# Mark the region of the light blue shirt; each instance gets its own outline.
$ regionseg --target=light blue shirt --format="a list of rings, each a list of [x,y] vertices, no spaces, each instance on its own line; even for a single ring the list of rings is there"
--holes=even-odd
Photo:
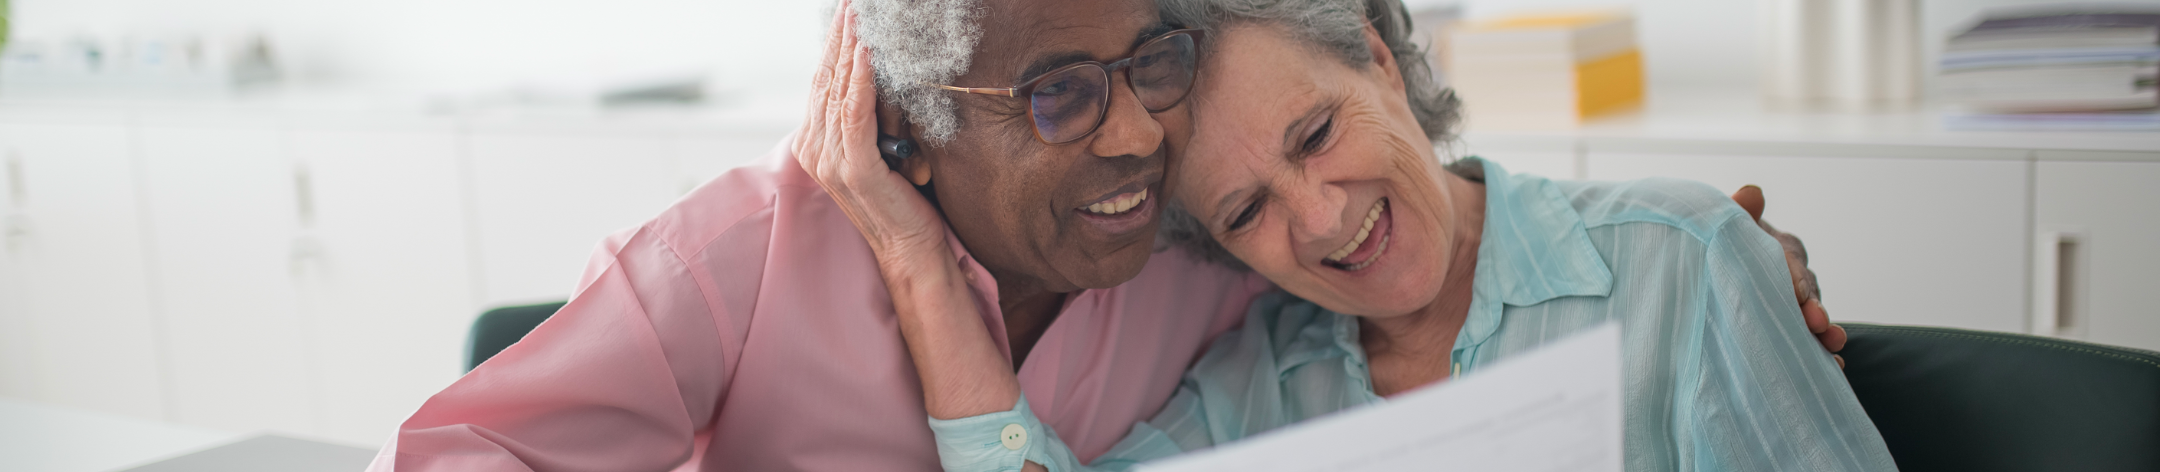
[[[1895,471],[1891,456],[1839,370],[1804,326],[1781,247],[1723,194],[1701,183],[1664,179],[1623,182],[1556,182],[1530,175],[1509,175],[1499,165],[1485,162],[1487,205],[1469,315],[1447,361],[1460,376],[1606,321],[1620,321],[1623,340],[1625,462],[1629,471]],[[1139,462],[1202,449],[1352,407],[1383,402],[1372,387],[1356,320],[1279,291],[1256,299],[1242,329],[1222,335],[1193,367],[1164,409],[1091,464],[1083,465],[1029,411],[1024,397],[1012,411],[952,420],[930,420],[947,471],[1018,471],[1023,460],[1041,463],[1053,472],[1128,469]],[[1029,438],[1013,449],[999,435],[1016,423]]]

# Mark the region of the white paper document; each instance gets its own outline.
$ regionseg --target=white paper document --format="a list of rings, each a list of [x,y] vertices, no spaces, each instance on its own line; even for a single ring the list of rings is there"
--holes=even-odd
[[[1385,403],[1332,415],[1208,450],[1143,465],[1144,472],[1242,471],[1246,472],[1371,471],[1432,471],[1617,472],[1622,470],[1622,398],[1618,325],[1608,323],[1468,375],[1390,399]]]

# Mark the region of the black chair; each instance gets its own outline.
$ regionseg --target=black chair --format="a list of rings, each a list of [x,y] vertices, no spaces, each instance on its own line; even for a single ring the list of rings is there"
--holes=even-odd
[[[2160,353],[2034,336],[1940,328],[1845,324],[1851,339],[1842,353],[1847,362],[1845,372],[1858,398],[1883,436],[1900,470],[1907,472],[1952,471],[2160,471]]]
[[[467,345],[465,371],[469,372],[485,361],[518,341],[564,306],[567,302],[554,302],[537,304],[496,308],[484,312],[474,323],[470,331]]]

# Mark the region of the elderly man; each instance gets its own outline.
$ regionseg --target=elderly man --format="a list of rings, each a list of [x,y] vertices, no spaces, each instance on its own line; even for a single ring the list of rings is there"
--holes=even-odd
[[[759,166],[731,172],[695,191],[653,220],[607,240],[569,303],[549,322],[434,397],[409,419],[375,462],[374,470],[668,470],[700,454],[705,470],[936,470],[939,466],[918,383],[882,280],[863,237],[792,156],[793,147],[784,143]],[[1122,59],[1139,42],[1166,31],[1149,0],[1089,2],[857,0],[859,34],[898,91],[884,96],[890,116],[908,115],[912,130],[888,132],[920,143],[910,162],[947,215],[959,260],[970,271],[989,326],[1000,334],[1040,415],[1082,454],[1100,454],[1170,396],[1185,366],[1214,335],[1232,326],[1266,281],[1175,255],[1152,257],[1158,198],[1166,170],[1163,126],[1133,100],[1122,79],[1094,131],[1064,144],[1047,144],[1025,112],[1028,102],[1005,96],[922,90],[916,82],[1003,88],[1065,64]],[[1123,212],[1100,212],[1105,202],[1122,203]]]
[[[804,132],[776,148],[760,166],[732,171],[695,191],[653,220],[606,240],[567,306],[530,335],[432,398],[403,425],[370,470],[668,470],[698,457],[703,470],[936,470],[940,468],[919,385],[873,253],[837,203],[796,163],[795,152],[815,152],[835,134],[815,117]],[[1107,71],[1103,101],[1081,100],[1048,110],[1031,92],[1075,84],[1033,80],[1087,61],[1111,64],[1168,31],[1149,0],[1050,2],[1019,0],[856,0],[857,34],[840,13],[814,107],[829,107],[854,95],[835,91],[863,54],[849,54],[857,37],[876,55],[879,129],[902,159],[898,169],[931,196],[949,225],[952,249],[997,341],[1010,359],[1035,413],[1085,461],[1104,451],[1169,398],[1185,367],[1214,335],[1232,327],[1254,295],[1269,288],[1265,280],[1172,253],[1151,257],[1166,163],[1165,127],[1183,127],[1182,90],[1135,90],[1125,71]],[[1190,60],[1149,69],[1151,79],[1192,73]]]

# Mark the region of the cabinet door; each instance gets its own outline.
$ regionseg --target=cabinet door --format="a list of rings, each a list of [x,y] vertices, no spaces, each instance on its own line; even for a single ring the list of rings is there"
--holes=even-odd
[[[146,126],[139,129],[152,242],[152,267],[167,328],[165,335],[172,375],[172,418],[180,422],[229,430],[268,429],[312,433],[317,423],[314,399],[320,384],[312,362],[321,355],[320,347],[305,338],[311,330],[298,308],[294,285],[297,207],[293,167],[282,151],[283,135],[268,127],[171,126]]]
[[[293,157],[299,168],[303,254],[298,279],[300,309],[317,353],[322,436],[358,445],[380,446],[413,410],[460,375],[464,336],[476,311],[456,136],[447,130],[354,129],[295,131],[291,136]]]
[[[152,310],[134,163],[126,128],[121,126],[0,124],[0,174],[7,204],[0,223],[8,274],[0,306],[6,310],[4,350],[8,372],[0,381],[0,393],[41,402],[150,418],[164,418],[157,324]]]
[[[2160,289],[2160,209],[2152,205],[2160,200],[2160,154],[2145,154],[2146,162],[2082,162],[2042,161],[2036,164],[2035,190],[2036,261],[2050,259],[2042,251],[2057,250],[2056,264],[2035,263],[2036,276],[2057,270],[2057,285],[2037,284],[2034,288],[2040,299],[2056,299],[2057,333],[2101,343],[2160,350],[2160,311],[2155,311],[2156,289]],[[2045,236],[2057,234],[2070,236],[2052,241]]]
[[[470,142],[483,305],[561,300],[570,294],[599,243],[608,235],[643,223],[673,202],[683,191],[674,145],[667,137],[655,135],[497,132],[471,135]]]
[[[783,144],[786,134],[785,130],[777,132],[682,136],[674,140],[679,170],[680,192],[684,193],[734,168],[759,164],[770,152]]]
[[[1700,180],[1729,193],[1748,183],[1763,187],[1767,200],[1765,219],[1803,238],[1821,284],[1824,304],[1835,320],[1945,326],[2021,333],[2025,325],[2025,268],[2028,164],[2023,152],[1901,149],[1788,149],[1784,155],[1693,149],[1670,151],[1624,148],[1606,151],[1593,143],[1588,154],[1589,176],[1600,181],[1661,176]],[[1771,148],[1778,145],[1765,144],[1742,149]]]

